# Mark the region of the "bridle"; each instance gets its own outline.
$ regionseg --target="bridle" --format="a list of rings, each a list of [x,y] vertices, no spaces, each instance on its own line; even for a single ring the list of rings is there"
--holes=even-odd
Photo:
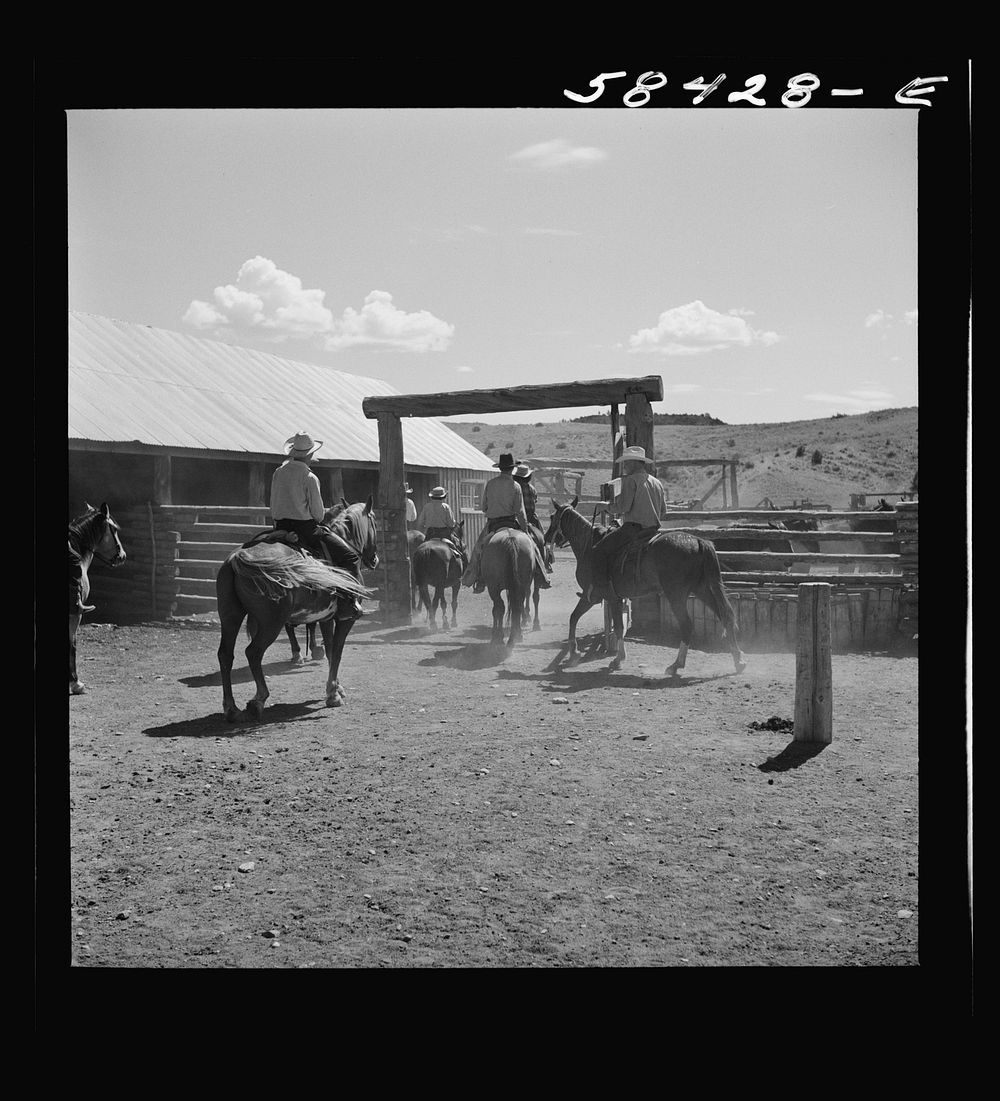
[[[110,558],[100,553],[96,544],[92,551],[93,557],[97,559],[100,564],[107,566],[114,566],[123,561],[125,557],[118,533],[120,529],[115,521],[108,517],[105,521],[106,530],[105,534],[110,533],[114,538],[116,549],[114,555]],[[99,545],[103,541],[105,536],[104,535],[97,541]]]

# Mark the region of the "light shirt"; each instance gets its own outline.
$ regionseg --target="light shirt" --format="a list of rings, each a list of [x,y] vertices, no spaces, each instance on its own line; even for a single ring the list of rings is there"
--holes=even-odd
[[[666,494],[659,480],[644,470],[623,477],[620,493],[617,502],[622,523],[637,523],[643,527],[658,527],[662,516],[665,510]]]
[[[417,519],[417,511],[414,501],[407,495],[405,503],[405,520],[409,523]]]
[[[438,499],[429,499],[422,507],[416,525],[418,529],[425,532],[432,527],[453,527],[455,523],[453,513],[446,501]]]
[[[297,460],[289,459],[276,469],[272,477],[270,507],[273,520],[286,519],[323,521],[324,511],[319,480],[306,463]]]
[[[521,489],[510,473],[503,473],[487,482],[483,491],[481,509],[488,519],[510,516],[516,516],[526,531],[528,524]]]

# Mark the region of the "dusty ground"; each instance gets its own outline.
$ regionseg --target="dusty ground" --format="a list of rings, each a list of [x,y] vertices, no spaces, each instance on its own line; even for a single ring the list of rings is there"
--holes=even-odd
[[[361,622],[351,636],[341,671],[349,700],[341,710],[323,706],[324,666],[292,668],[284,638],[266,656],[272,699],[262,722],[224,723],[213,624],[87,625],[81,629],[80,668],[89,693],[69,700],[71,960],[79,968],[586,967],[793,965],[912,966],[918,964],[918,825],[917,658],[834,656],[834,742],[806,753],[779,720],[794,715],[795,655],[752,655],[745,673],[735,675],[728,654],[692,651],[682,680],[661,676],[674,651],[634,640],[626,667],[613,675],[604,656],[558,672],[547,669],[563,640],[575,590],[571,558],[562,555],[541,606],[543,628],[512,653],[500,656],[488,647],[489,598],[462,592],[459,628],[446,633]],[[253,694],[244,657],[237,651],[237,700],[242,704]],[[596,609],[580,623],[585,635],[601,627]]]

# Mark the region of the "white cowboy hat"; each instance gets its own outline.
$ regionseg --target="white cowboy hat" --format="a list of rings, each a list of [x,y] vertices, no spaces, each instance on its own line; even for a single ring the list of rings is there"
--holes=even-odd
[[[513,473],[514,478],[530,478],[533,473],[532,468],[527,464],[522,462],[518,464]]]
[[[412,489],[408,483],[404,482],[404,494],[409,495],[413,493]]]
[[[438,486],[432,489],[428,496],[431,499],[444,499],[447,495],[447,491],[444,487]]]
[[[300,432],[285,441],[284,450],[285,455],[291,453],[312,455],[324,445],[322,440],[314,442],[310,436],[304,432]]]
[[[634,445],[626,448],[616,461],[616,465],[631,461],[639,461],[651,466],[655,466],[655,461],[649,458],[646,453],[645,449],[638,445]]]

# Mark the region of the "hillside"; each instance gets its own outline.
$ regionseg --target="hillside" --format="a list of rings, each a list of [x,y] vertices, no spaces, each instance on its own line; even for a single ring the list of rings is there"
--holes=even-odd
[[[794,422],[744,425],[656,425],[654,432],[657,459],[736,459],[739,463],[737,478],[740,504],[749,508],[768,497],[778,507],[805,500],[843,510],[849,506],[851,493],[908,492],[917,469],[918,409],[914,407]],[[537,467],[540,458],[557,460],[558,464],[572,470],[572,460],[609,459],[611,448],[609,426],[572,422],[496,425],[471,421],[447,423],[464,439],[495,460],[502,451]],[[702,497],[719,477],[720,467],[673,468],[663,479],[672,502]],[[610,463],[607,471],[587,471],[583,483],[584,496],[598,496],[598,485],[610,476]],[[716,493],[708,506],[721,507],[722,497]]]

